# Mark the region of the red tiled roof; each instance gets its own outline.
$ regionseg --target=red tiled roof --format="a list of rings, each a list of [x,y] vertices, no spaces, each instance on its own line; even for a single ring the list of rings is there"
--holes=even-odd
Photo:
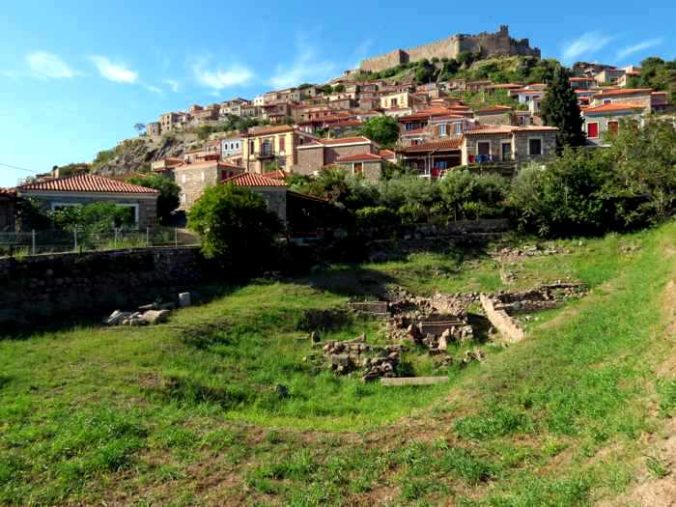
[[[260,127],[253,127],[249,130],[249,134],[254,135],[262,135],[278,133],[293,131],[295,127],[286,125],[280,125],[282,126]]]
[[[644,109],[644,106],[628,103],[612,103],[610,104],[604,104],[596,106],[583,107],[581,110],[583,114],[609,113],[640,110]]]
[[[181,165],[174,168],[176,170],[200,169],[215,166],[220,169],[239,169],[243,171],[244,169],[243,167],[233,164],[221,161],[211,160],[206,160],[208,161],[203,161],[191,163],[184,163]]]
[[[284,180],[287,176],[286,172],[280,169],[273,171],[264,173],[263,176],[268,177],[266,178],[279,179]]]
[[[462,143],[462,136],[459,136],[441,141],[435,141],[409,146],[400,151],[406,153],[413,153],[433,151],[442,151],[459,150]]]
[[[625,95],[646,94],[650,94],[653,90],[650,88],[639,88],[635,89],[613,89],[603,90],[598,93],[595,97],[599,97],[620,96]]]
[[[389,149],[382,149],[379,151],[379,155],[385,159],[390,159],[395,158],[396,155],[394,151]]]
[[[6,188],[0,187],[0,196],[5,197],[15,197],[16,195],[16,189],[12,188]]]
[[[364,161],[382,161],[382,156],[371,153],[364,153],[362,154],[358,154],[340,157],[335,161],[339,163],[343,162]]]
[[[68,192],[85,192],[118,193],[159,194],[158,190],[153,189],[116,180],[89,173],[81,173],[73,176],[30,183],[18,187],[18,191],[45,191]]]
[[[497,105],[493,105],[495,106],[491,106],[484,108],[475,111],[475,114],[487,113],[512,111],[512,108],[507,106]]]
[[[232,184],[236,186],[247,187],[287,187],[286,183],[280,179],[274,178],[259,174],[251,173],[245,173],[240,175],[229,178],[223,181],[224,184]]]
[[[371,142],[369,139],[363,136],[353,136],[355,137],[350,137],[327,139],[320,139],[319,142],[325,145],[347,144],[358,143]]]

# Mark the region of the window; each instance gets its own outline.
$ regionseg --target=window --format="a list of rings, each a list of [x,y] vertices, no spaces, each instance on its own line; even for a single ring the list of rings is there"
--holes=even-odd
[[[281,136],[280,138],[279,136],[279,150],[280,152],[284,152],[285,150],[285,136]]]
[[[439,124],[439,135],[442,136],[446,136],[447,134],[447,127],[445,124],[441,124],[440,126]]]
[[[608,121],[607,126],[608,131],[611,136],[613,136],[617,135],[619,129],[619,125],[618,121]]]
[[[435,169],[447,169],[448,167],[448,161],[444,160],[436,160],[433,165]]]
[[[357,162],[353,164],[353,174],[356,175],[362,175],[363,173],[363,163],[361,162]]]
[[[538,156],[542,155],[542,140],[539,138],[533,138],[529,139],[529,155],[532,156]]]
[[[250,140],[249,143],[249,155],[251,155],[254,153],[255,149],[255,144],[254,140]]]
[[[594,123],[588,123],[587,126],[587,137],[591,139],[595,139],[598,138],[599,134],[598,123],[596,122],[592,122]]]
[[[609,99],[605,99],[604,101],[603,99],[603,103],[604,105],[608,104],[611,104],[612,101]]]
[[[477,142],[477,153],[478,155],[487,156],[490,154],[490,141],[479,141],[481,142]]]
[[[395,98],[394,98],[390,100],[390,106],[392,107],[396,107],[398,104],[398,100]]]
[[[511,143],[502,143],[501,148],[501,155],[502,161],[507,161],[511,160],[512,156],[511,155]]]
[[[462,133],[462,123],[458,122],[454,124],[455,134],[458,135]]]

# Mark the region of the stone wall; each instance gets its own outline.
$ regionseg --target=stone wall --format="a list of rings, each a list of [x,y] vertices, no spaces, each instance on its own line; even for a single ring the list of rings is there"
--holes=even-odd
[[[490,33],[484,32],[477,35],[459,34],[437,41],[406,50],[398,49],[382,55],[364,60],[360,65],[360,70],[377,72],[403,63],[412,62],[424,59],[440,58],[456,58],[462,52],[481,52],[484,57],[520,55],[540,57],[540,49],[531,47],[527,38],[518,40],[511,38],[507,26],[502,25],[497,33]]]
[[[205,263],[197,247],[155,248],[98,252],[83,254],[72,253],[41,255],[19,259],[5,258],[0,260],[0,336],[3,330],[18,330],[55,319],[79,316],[102,318],[117,308],[128,308],[152,302],[158,297],[175,297],[179,290],[190,289],[203,278]]]

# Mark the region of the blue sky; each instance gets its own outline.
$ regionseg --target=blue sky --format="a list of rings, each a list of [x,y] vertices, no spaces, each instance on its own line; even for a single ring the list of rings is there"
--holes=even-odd
[[[97,151],[114,146],[117,141],[134,135],[133,124],[153,120],[163,111],[184,109],[193,103],[210,103],[236,96],[251,97],[263,91],[307,81],[323,81],[355,66],[361,58],[401,47],[409,47],[454,34],[496,30],[500,24],[508,24],[514,37],[527,37],[547,56],[570,62],[580,59],[623,65],[639,62],[643,57],[655,54],[673,59],[676,49],[672,28],[676,13],[673,2],[654,0],[638,7],[636,3],[622,0],[565,4],[546,1],[418,2],[354,2],[182,1],[4,0],[0,20],[0,163],[43,172],[55,165],[91,160]],[[31,173],[0,165],[0,186],[12,186]]]

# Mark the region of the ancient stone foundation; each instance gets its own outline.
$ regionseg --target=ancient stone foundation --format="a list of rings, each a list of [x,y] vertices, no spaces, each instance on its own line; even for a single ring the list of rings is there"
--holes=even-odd
[[[203,277],[204,261],[197,247],[170,247],[112,251],[81,254],[74,253],[33,256],[21,259],[6,258],[0,260],[0,335],[5,331],[25,330],[36,324],[80,316],[101,319],[113,310],[151,302],[158,298],[175,297],[180,289],[190,288]]]

